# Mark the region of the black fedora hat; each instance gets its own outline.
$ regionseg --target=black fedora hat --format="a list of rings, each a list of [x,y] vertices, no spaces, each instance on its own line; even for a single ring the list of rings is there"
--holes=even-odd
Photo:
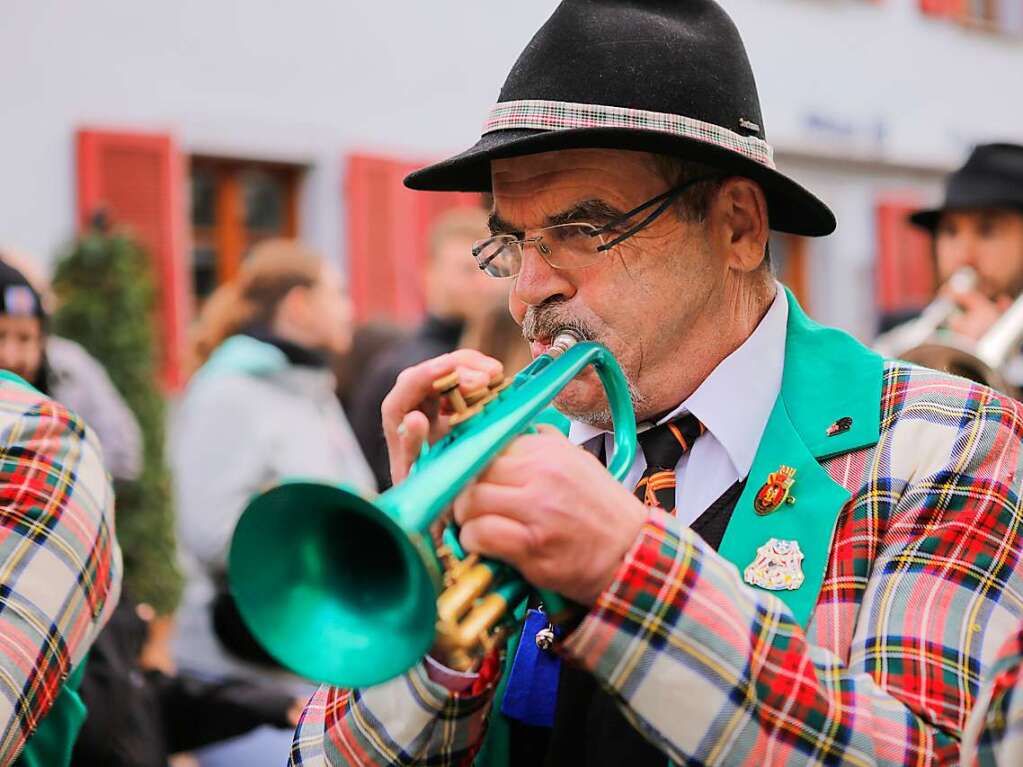
[[[440,191],[489,191],[491,160],[573,148],[602,148],[647,151],[695,161],[758,181],[766,193],[772,229],[811,236],[829,235],[835,228],[835,217],[823,202],[775,168],[772,149],[766,140],[756,85],[741,37],[729,16],[713,0],[564,0],[534,37],[514,65],[486,122],[480,140],[465,152],[410,174],[404,182],[412,189]]]
[[[938,208],[921,210],[908,217],[912,223],[931,232],[935,230],[942,214],[948,211],[986,209],[1007,209],[1023,211],[1023,145],[1003,143],[995,143],[976,146],[964,166],[949,176],[946,184],[944,204]]]

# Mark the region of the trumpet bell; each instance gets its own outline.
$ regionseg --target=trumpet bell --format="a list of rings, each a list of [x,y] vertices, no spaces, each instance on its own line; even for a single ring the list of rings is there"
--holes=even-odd
[[[342,687],[366,687],[393,678],[418,662],[430,648],[435,636],[437,590],[441,572],[431,549],[399,526],[383,509],[341,486],[295,481],[284,483],[254,500],[239,522],[231,546],[228,571],[230,587],[242,618],[272,656],[297,674]]]

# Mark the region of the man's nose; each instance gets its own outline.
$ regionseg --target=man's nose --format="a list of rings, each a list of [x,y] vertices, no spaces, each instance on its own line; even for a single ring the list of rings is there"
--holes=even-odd
[[[526,305],[537,306],[556,296],[570,298],[576,293],[576,286],[569,280],[565,271],[553,268],[541,256],[535,246],[524,248],[520,272],[516,278],[513,292],[515,297]]]

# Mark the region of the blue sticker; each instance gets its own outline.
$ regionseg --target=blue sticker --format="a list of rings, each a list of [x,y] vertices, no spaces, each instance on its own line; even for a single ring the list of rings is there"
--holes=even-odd
[[[540,610],[530,609],[527,613],[501,706],[501,712],[508,717],[532,726],[553,727],[559,680],[561,660],[554,652],[538,649],[535,635],[549,625],[548,616]],[[555,635],[561,635],[555,626]]]

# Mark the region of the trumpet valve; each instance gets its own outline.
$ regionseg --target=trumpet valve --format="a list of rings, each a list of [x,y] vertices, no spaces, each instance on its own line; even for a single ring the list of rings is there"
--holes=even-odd
[[[433,389],[442,398],[447,401],[451,409],[456,415],[463,413],[468,409],[468,405],[459,388],[459,374],[455,371],[447,375],[437,379],[433,383]]]
[[[493,569],[485,564],[475,562],[469,565],[460,565],[452,580],[452,585],[439,595],[437,602],[438,620],[443,623],[457,623],[472,608],[475,601],[489,589],[494,579]]]

